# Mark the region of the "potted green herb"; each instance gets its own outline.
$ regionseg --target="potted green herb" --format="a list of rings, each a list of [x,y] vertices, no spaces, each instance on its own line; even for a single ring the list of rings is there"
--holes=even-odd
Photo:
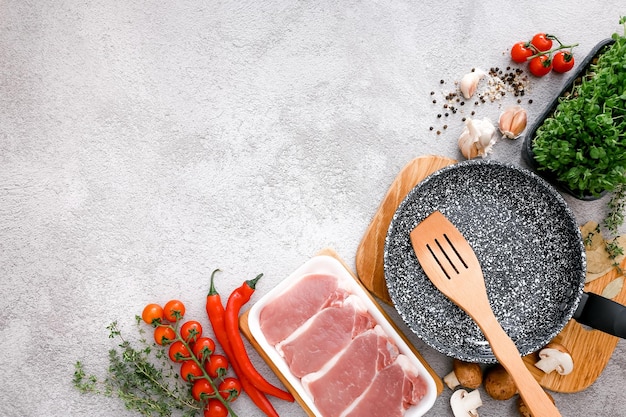
[[[626,180],[626,37],[614,35],[611,42],[605,42],[605,46],[596,51],[597,59],[592,60],[579,78],[574,76],[572,90],[567,94],[559,97],[554,108],[549,108],[551,115],[542,119],[533,134],[529,135],[527,141],[537,169],[541,171],[548,171],[576,197],[596,196],[612,191]],[[626,19],[622,18],[621,23],[625,25]]]
[[[614,211],[623,208],[622,200],[626,186],[626,17],[621,17],[620,22],[624,27],[624,35],[613,34],[612,38],[598,45],[585,62],[581,63],[579,72],[572,77],[563,91],[529,132],[524,147],[529,164],[541,175],[578,198],[583,199],[597,198],[607,193],[614,193],[610,208]],[[610,216],[614,217],[620,213],[611,212]]]

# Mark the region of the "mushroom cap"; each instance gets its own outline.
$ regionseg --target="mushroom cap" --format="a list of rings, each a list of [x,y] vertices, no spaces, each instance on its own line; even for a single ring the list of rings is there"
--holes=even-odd
[[[467,362],[456,359],[454,359],[453,364],[453,370],[460,384],[466,388],[475,389],[481,385],[483,378],[482,370],[479,364],[475,363]]]
[[[506,370],[500,364],[496,364],[486,372],[484,382],[484,388],[488,395],[497,400],[507,400],[513,397],[517,392],[516,386],[512,378]]]

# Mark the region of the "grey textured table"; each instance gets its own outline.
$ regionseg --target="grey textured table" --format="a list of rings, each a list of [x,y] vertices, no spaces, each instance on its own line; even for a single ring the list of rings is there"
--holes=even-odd
[[[133,318],[146,303],[178,298],[187,302],[188,316],[204,320],[204,301],[211,271],[220,267],[219,290],[226,295],[243,280],[264,272],[255,301],[323,247],[332,247],[351,266],[361,238],[394,176],[411,158],[432,153],[460,159],[456,143],[464,117],[489,117],[495,122],[502,108],[518,99],[510,94],[477,106],[470,102],[462,111],[438,118],[445,96],[471,67],[508,69],[510,45],[541,31],[557,34],[564,42],[580,42],[575,51],[579,58],[617,29],[622,0],[517,2],[363,1],[60,1],[56,2],[7,0],[0,3],[0,275],[3,282],[0,312],[1,385],[0,416],[132,416],[117,399],[80,395],[71,384],[74,362],[81,358],[89,371],[105,372],[108,349],[113,346],[105,327],[117,319],[124,331],[133,332]],[[586,392],[555,396],[563,415],[624,416],[625,350],[622,340],[602,376]],[[553,74],[527,82],[522,103],[533,121],[565,81],[565,77]],[[586,204],[566,197],[580,222],[604,217],[606,199]],[[523,165],[520,141],[500,140],[490,158]],[[450,361],[412,337],[412,341],[441,376],[449,370]],[[513,402],[496,403],[484,396],[483,416],[515,416]],[[449,389],[440,397],[429,415],[449,416]],[[240,416],[261,416],[246,397],[235,403]],[[297,404],[275,402],[280,415],[304,416]],[[253,359],[267,375],[268,369],[255,354]]]

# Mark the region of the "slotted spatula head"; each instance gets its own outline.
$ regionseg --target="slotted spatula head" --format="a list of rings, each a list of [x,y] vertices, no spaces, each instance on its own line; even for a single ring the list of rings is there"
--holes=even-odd
[[[435,211],[420,223],[410,234],[412,245],[422,268],[428,277],[438,289],[473,317],[473,313],[469,308],[487,299],[486,289],[483,274],[478,260],[472,248],[460,231],[439,211]]]

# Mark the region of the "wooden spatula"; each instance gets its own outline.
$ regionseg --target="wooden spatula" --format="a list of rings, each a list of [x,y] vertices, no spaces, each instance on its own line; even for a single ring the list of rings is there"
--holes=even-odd
[[[501,327],[490,306],[481,266],[472,248],[457,228],[440,211],[435,211],[420,223],[410,234],[411,241],[417,257],[425,273],[438,289],[467,313],[477,324],[488,341],[496,358],[512,377],[522,398],[534,417],[545,417],[560,416],[559,411],[526,367],[515,344]]]

